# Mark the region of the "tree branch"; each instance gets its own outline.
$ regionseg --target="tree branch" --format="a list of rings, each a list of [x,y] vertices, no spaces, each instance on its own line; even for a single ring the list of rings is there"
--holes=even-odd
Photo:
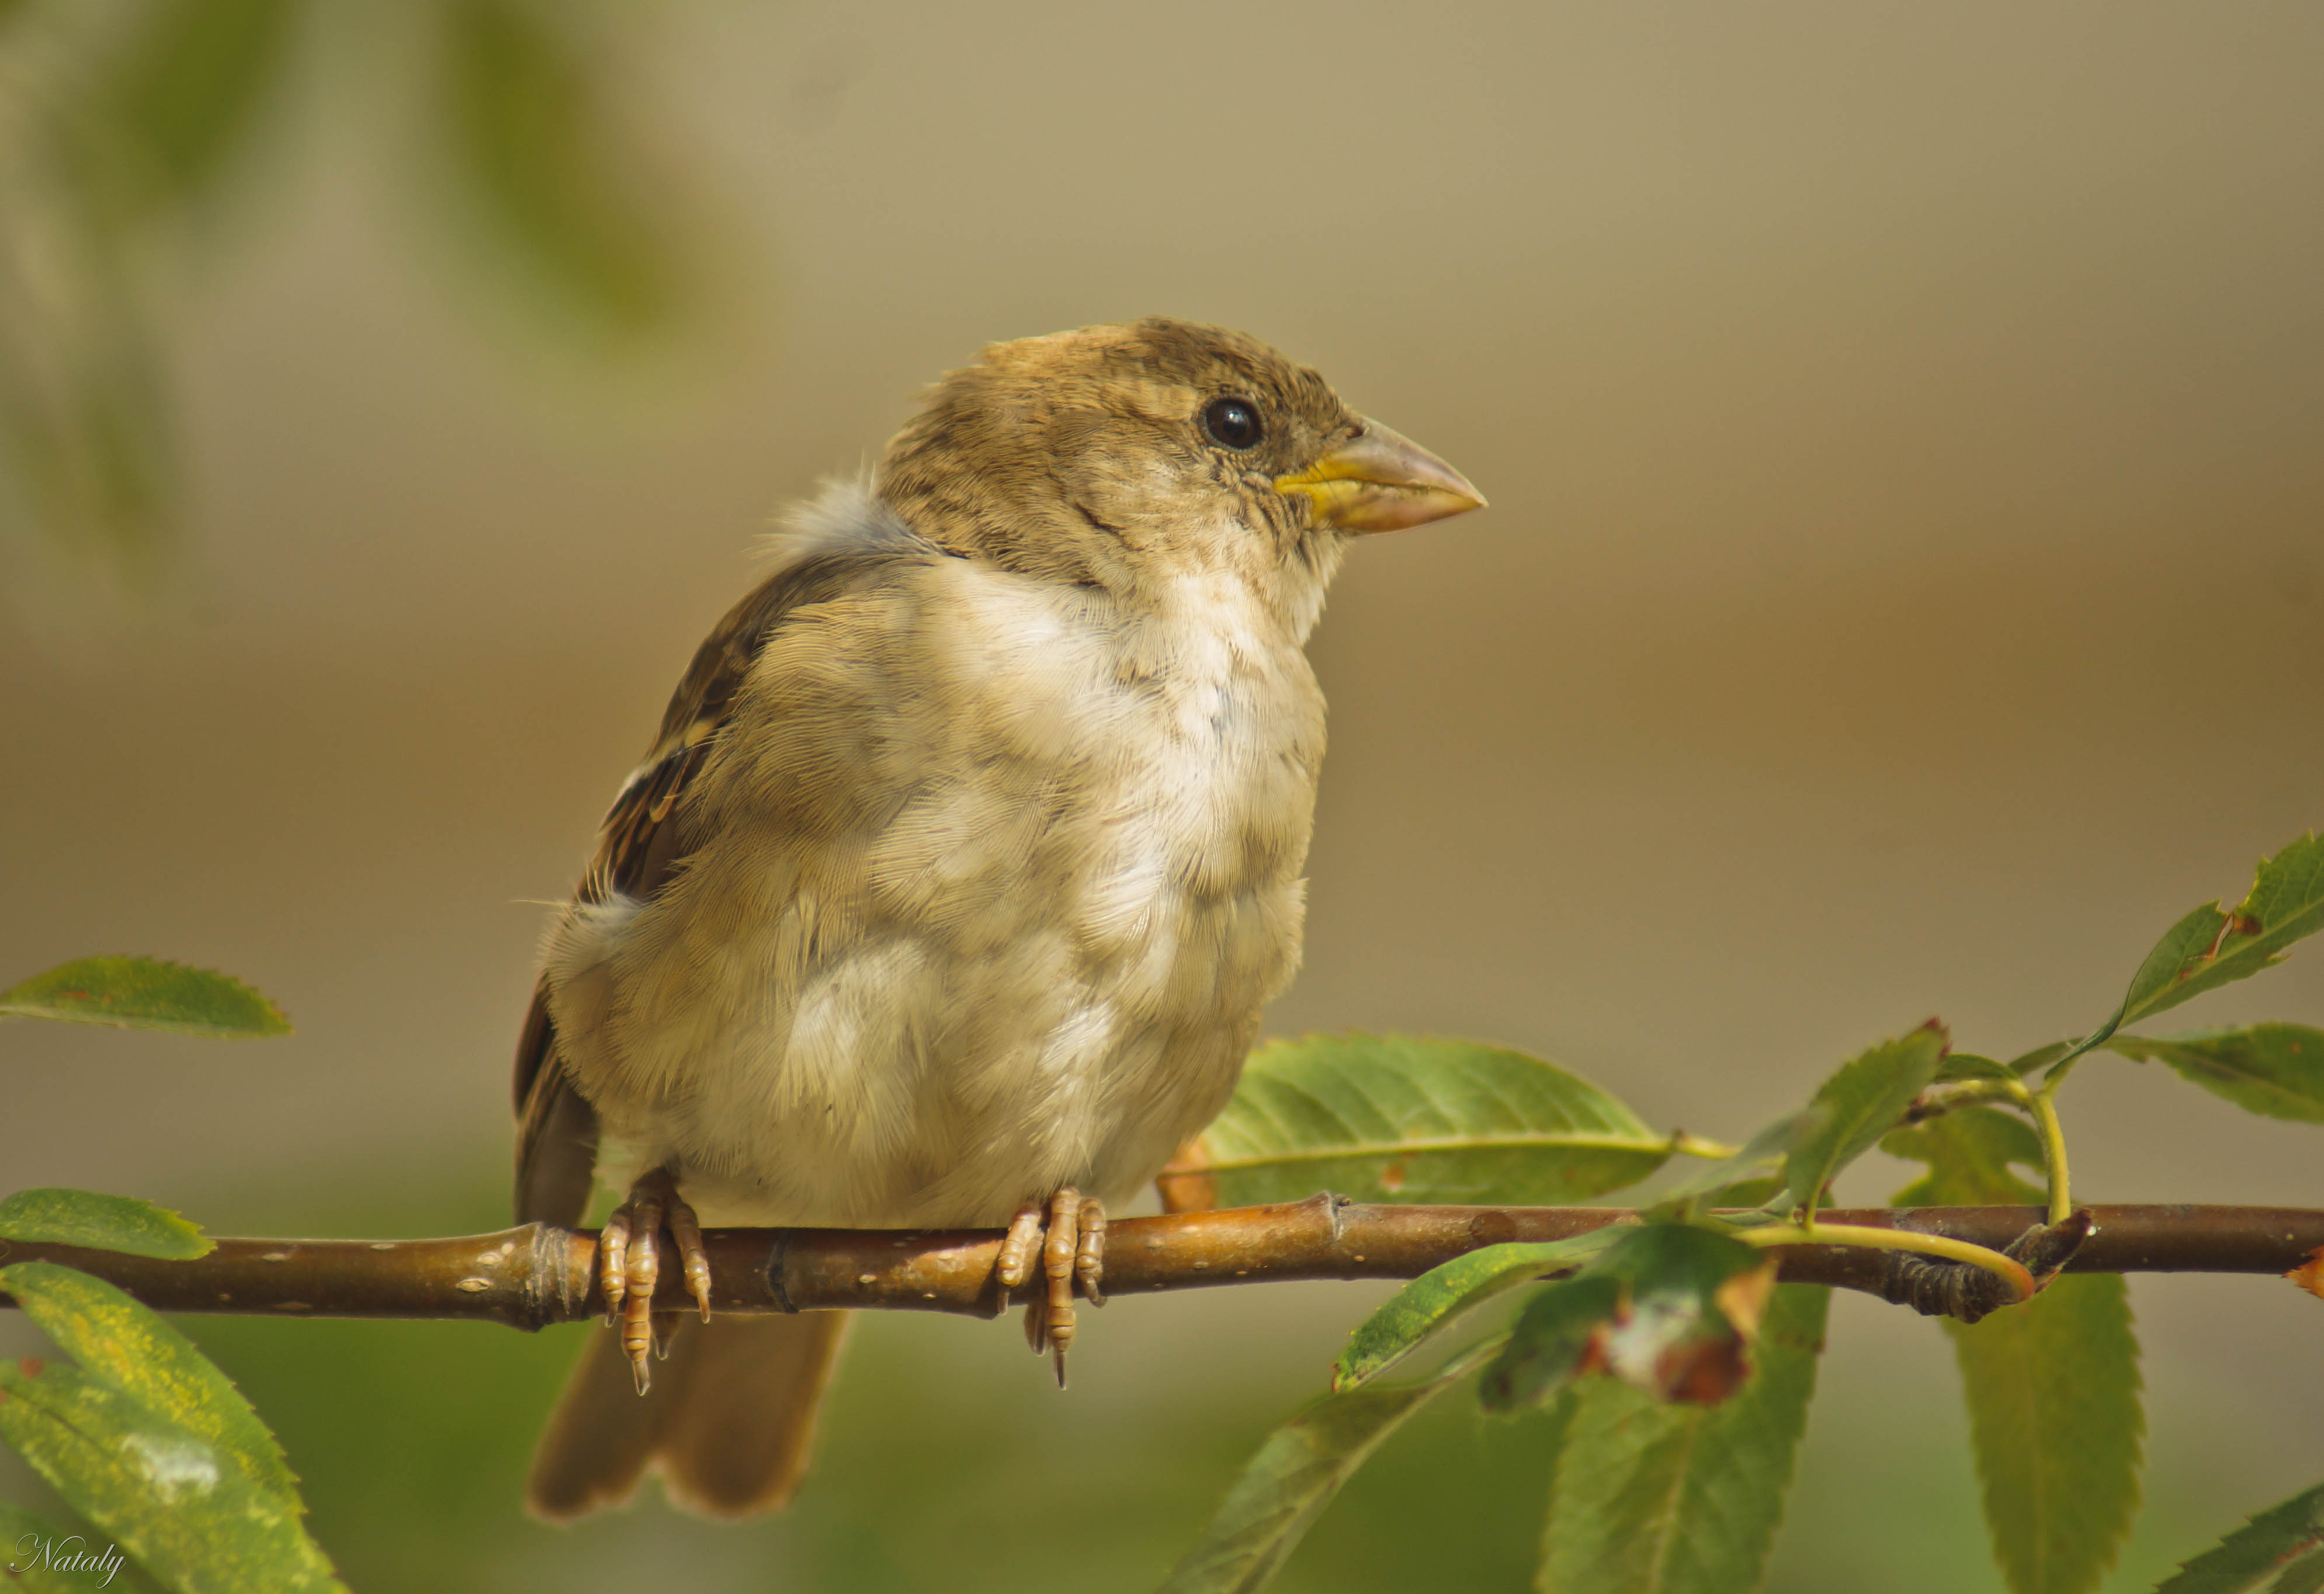
[[[86,1270],[162,1312],[306,1316],[489,1320],[530,1330],[598,1313],[595,1233],[535,1224],[489,1235],[397,1241],[224,1239],[197,1261],[166,1261],[60,1245],[0,1241],[0,1265],[41,1258]],[[1411,1278],[1468,1251],[1503,1241],[1558,1239],[1637,1217],[1624,1209],[1368,1206],[1322,1194],[1303,1202],[1117,1220],[1107,1230],[1104,1288],[1109,1297],[1265,1280]],[[1005,1308],[992,1273],[1001,1235],[991,1230],[715,1230],[706,1231],[716,1311],[746,1313],[836,1308],[918,1310],[992,1317]],[[2087,1208],[2097,1228],[2067,1266],[2073,1272],[2288,1273],[2324,1246],[2324,1210],[2234,1206],[2126,1205]],[[1939,1233],[1999,1250],[2045,1215],[2034,1206],[1827,1211],[1823,1221]],[[1884,1253],[1845,1246],[1775,1247],[1784,1278],[1881,1293]],[[676,1267],[665,1267],[658,1302],[674,1311],[692,1311]]]

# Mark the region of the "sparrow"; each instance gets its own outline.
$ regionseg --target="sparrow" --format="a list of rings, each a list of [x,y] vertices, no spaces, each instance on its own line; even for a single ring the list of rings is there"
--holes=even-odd
[[[772,540],[770,567],[700,644],[645,758],[614,798],[586,873],[553,923],[516,1058],[517,1220],[577,1226],[597,1184],[624,1195],[600,1235],[600,1278],[613,1333],[594,1336],[549,1424],[527,1486],[535,1514],[561,1519],[626,1499],[650,1470],[681,1508],[730,1516],[780,1506],[799,1483],[847,1313],[711,1317],[701,1226],[1006,1229],[997,1269],[1003,1295],[1028,1289],[1027,1337],[1063,1368],[1079,1294],[1102,1304],[1104,1209],[1128,1202],[1228,1101],[1267,1004],[1297,967],[1325,705],[1304,649],[1349,540],[1481,507],[1478,490],[1443,461],[1346,406],[1316,372],[1236,331],[1151,318],[995,345],[936,383],[868,475],[798,508]],[[651,1309],[664,1265],[680,1268],[703,1321]]]

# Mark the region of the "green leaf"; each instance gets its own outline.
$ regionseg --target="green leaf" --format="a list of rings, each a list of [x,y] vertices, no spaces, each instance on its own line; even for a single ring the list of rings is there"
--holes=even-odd
[[[2040,1205],[2047,1200],[2043,1192],[2010,1172],[2013,1163],[2039,1170],[2043,1167],[2043,1148],[2035,1129],[2016,1115],[1991,1106],[1972,1106],[1890,1132],[1880,1145],[1891,1156],[1929,1164],[1929,1174],[1895,1193],[1894,1204],[1904,1207],[1975,1205]]]
[[[1748,1375],[1747,1346],[1755,1336],[1775,1275],[1773,1258],[1721,1231],[1683,1223],[1659,1222],[1622,1229],[1616,1242],[1570,1281],[1547,1285],[1527,1306],[1480,1387],[1488,1411],[1538,1404],[1584,1371],[1603,1370],[1661,1399],[1714,1404],[1732,1395]]]
[[[2107,1047],[2136,1061],[2163,1061],[2188,1080],[2246,1110],[2273,1118],[2324,1123],[2324,1030],[2290,1023],[2265,1023],[2246,1027],[2222,1028],[2166,1037],[2116,1035]]]
[[[30,1321],[78,1362],[83,1371],[111,1385],[230,1457],[254,1483],[284,1495],[295,1511],[302,1510],[294,1478],[273,1435],[227,1377],[163,1319],[112,1285],[74,1269],[42,1261],[0,1267],[0,1288],[14,1298]]]
[[[1699,1166],[1663,1192],[1657,1202],[1642,1215],[1651,1221],[1684,1220],[1706,1206],[1761,1206],[1783,1187],[1781,1179],[1768,1176],[1779,1174],[1786,1158],[1829,1120],[1826,1109],[1809,1107],[1765,1127],[1732,1156]]]
[[[1611,1276],[1584,1276],[1545,1286],[1528,1302],[1503,1347],[1480,1381],[1480,1403],[1488,1412],[1505,1412],[1541,1404],[1557,1394],[1596,1359],[1606,1327],[1616,1322],[1625,1304],[1626,1281]]]
[[[1727,1399],[1743,1382],[1748,1370],[1747,1352],[1775,1281],[1775,1259],[1721,1230],[1680,1223],[1655,1223],[1624,1230],[1615,1245],[1585,1269],[1585,1276],[1614,1276],[1625,1285],[1623,1311],[1598,1341],[1606,1371],[1660,1398],[1709,1405]]]
[[[1646,1178],[1672,1155],[1671,1137],[1653,1132],[1613,1096],[1549,1063],[1512,1051],[1472,1043],[1409,1037],[1348,1035],[1269,1043],[1252,1053],[1232,1100],[1202,1138],[1207,1179],[1222,1206],[1296,1201],[1327,1189],[1363,1201],[1468,1204],[1567,1204],[1593,1197]]]
[[[444,6],[439,66],[444,129],[455,179],[463,186],[484,236],[532,291],[570,327],[622,342],[659,335],[677,322],[687,307],[689,271],[673,246],[679,233],[668,184],[657,184],[635,166],[633,133],[619,122],[613,90],[620,63],[587,47],[570,9],[527,5],[521,0],[448,0]]]
[[[288,1034],[290,1027],[278,1008],[257,991],[227,975],[155,959],[123,955],[79,959],[37,975],[0,994],[0,1016],[29,1017],[224,1037],[252,1037]]]
[[[1933,1081],[1949,1040],[1944,1027],[1933,1019],[1906,1035],[1877,1045],[1847,1063],[1822,1085],[1811,1103],[1825,1115],[1819,1128],[1785,1159],[1786,1186],[1794,1205],[1812,1210],[1838,1173],[1875,1145],[1897,1124],[1914,1098]]]
[[[1937,1083],[1955,1083],[1973,1081],[2008,1081],[2019,1078],[2019,1072],[2014,1065],[1978,1055],[1954,1052],[1947,1055],[1940,1065],[1936,1077]]]
[[[1764,1580],[1814,1387],[1831,1291],[1825,1286],[1779,1285],[1756,1348],[1757,1374],[1737,1396],[1717,1406],[1663,1405],[1625,1384],[1597,1378],[1578,1387],[1576,1409],[1554,1473],[1537,1587],[1546,1594],[1750,1594]]]
[[[207,1255],[215,1246],[200,1229],[175,1212],[135,1198],[61,1188],[38,1188],[17,1192],[0,1201],[0,1240],[62,1244],[172,1260],[189,1260]]]
[[[2144,1432],[2137,1352],[2125,1282],[2118,1275],[2061,1276],[2033,1299],[1970,1325],[1946,1321],[1962,1373],[1987,1522],[1999,1564],[2013,1594],[2088,1594],[2114,1562],[2138,1504]]]
[[[2013,1059],[2005,1065],[2013,1074],[2022,1078],[2049,1067],[2075,1051],[2077,1043],[2070,1041],[2057,1041],[2037,1047]]]
[[[1242,1594],[1265,1587],[1353,1472],[1420,1406],[1466,1375],[1496,1347],[1491,1341],[1471,1349],[1425,1381],[1373,1386],[1328,1396],[1273,1433],[1241,1472],[1199,1543],[1181,1560],[1164,1586],[1161,1594]]]
[[[2106,1041],[2124,1025],[2137,1022],[2229,982],[2246,978],[2282,960],[2292,943],[2324,927],[2324,843],[2311,832],[2260,861],[2252,889],[2234,911],[2223,911],[2216,902],[2190,910],[2167,932],[2135,973],[2121,1004],[2105,1023],[2066,1052],[2061,1061],[2073,1058]]]
[[[1405,1356],[1434,1333],[1484,1302],[1553,1272],[1576,1266],[1611,1246],[1620,1230],[1612,1226],[1558,1241],[1503,1243],[1459,1256],[1406,1285],[1352,1331],[1350,1343],[1333,1367],[1332,1387],[1336,1393],[1361,1386]]]
[[[1715,1188],[1702,1202],[1698,1211],[1716,1209],[1763,1209],[1785,1193],[1786,1185],[1779,1167],[1775,1173]],[[1762,1213],[1753,1220],[1731,1213],[1723,1221],[1739,1225],[1754,1221],[1778,1221],[1774,1213]]]
[[[104,196],[116,212],[133,218],[158,205],[198,199],[216,188],[281,78],[303,7],[297,0],[161,0],[138,9],[136,23],[94,97],[100,124],[91,129],[101,162],[89,175],[110,190]]]
[[[290,1498],[254,1483],[211,1442],[148,1409],[118,1388],[67,1364],[0,1363],[0,1438],[5,1438],[73,1506],[168,1586],[182,1594],[245,1594],[259,1589],[292,1594],[343,1589]]]
[[[2273,1585],[2271,1594],[2295,1594],[2302,1586],[2286,1587],[2296,1571],[2324,1570],[2324,1484],[2320,1484],[2254,1516],[2158,1587],[2154,1594],[2255,1594]]]
[[[103,1567],[120,1564],[119,1552],[107,1545],[92,1544],[86,1534],[62,1527],[22,1507],[0,1499],[0,1585],[14,1594],[87,1594],[100,1582],[110,1582]]]

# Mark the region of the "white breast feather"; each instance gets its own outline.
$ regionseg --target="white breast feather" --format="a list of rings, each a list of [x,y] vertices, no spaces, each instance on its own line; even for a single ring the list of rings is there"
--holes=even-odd
[[[913,775],[884,825],[869,834],[808,838],[726,824],[653,901],[574,908],[554,935],[549,962],[560,1034],[606,1129],[605,1178],[675,1158],[706,1221],[869,1225],[998,1223],[1019,1200],[1071,1181],[1121,1201],[1223,1102],[1259,1013],[1296,964],[1305,848],[1321,742],[1321,702],[1298,644],[1244,584],[1226,576],[1184,577],[1131,622],[1087,592],[944,557],[914,579],[912,622],[879,672],[881,697],[848,732]],[[792,731],[773,723],[738,729],[779,742]],[[826,757],[801,733],[799,756]]]

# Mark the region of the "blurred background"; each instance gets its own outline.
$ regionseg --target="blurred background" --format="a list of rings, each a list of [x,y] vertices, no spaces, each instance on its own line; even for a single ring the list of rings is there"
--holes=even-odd
[[[0,1031],[5,1183],[118,1189],[180,1207],[218,1233],[436,1234],[505,1224],[508,1063],[540,928],[700,634],[749,580],[751,547],[776,507],[872,457],[924,383],[988,341],[1157,311],[1241,327],[1316,364],[1351,402],[1447,456],[1492,497],[1490,511],[1355,549],[1313,650],[1333,706],[1304,972],[1270,1026],[1446,1031],[1526,1046],[1600,1081],[1655,1121],[1736,1138],[1795,1102],[1843,1055],[1939,1012],[1969,1048],[2008,1054],[2096,1022],[2163,928],[2324,815],[2324,14],[2304,5],[1090,5],[349,4],[13,0],[0,7],[0,984],[83,953],[148,953],[231,969],[281,1000],[300,1033],[252,1046],[24,1025]],[[188,1322],[282,1432],[326,1545],[361,1589],[1135,1588],[1158,1581],[1265,1430],[1320,1390],[1329,1357],[1379,1291],[1315,1285],[1122,1304],[1094,1324],[1063,1397],[1008,1325],[890,1316],[861,1323],[827,1415],[822,1464],[786,1517],[733,1530],[640,1507],[558,1532],[519,1515],[521,1469],[581,1330],[526,1338],[484,1325]],[[1772,1589],[1992,1589],[1948,1349],[1932,1324],[1843,1298]],[[2276,1279],[2139,1278],[2151,1407],[2150,1505],[2110,1589],[2139,1589],[2248,1513],[2324,1476],[2324,1317]],[[1446,1405],[1382,1453],[1290,1563],[1286,1590],[1527,1587],[1545,1459],[1531,1427],[1480,1424]],[[2085,1199],[2319,1202],[2315,1131],[2248,1117],[2154,1068],[2098,1059],[2064,1099]],[[2188,1024],[2324,1017],[2324,954],[2190,1009]],[[1872,1158],[1841,1194],[1883,1200],[1905,1171]],[[38,1342],[0,1314],[0,1352]]]

